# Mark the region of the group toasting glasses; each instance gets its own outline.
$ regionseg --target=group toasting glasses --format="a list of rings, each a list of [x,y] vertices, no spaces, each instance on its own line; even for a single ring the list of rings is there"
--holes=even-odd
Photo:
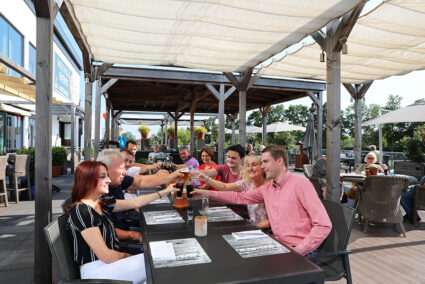
[[[184,168],[180,170],[183,175],[183,177],[182,178],[177,180],[176,184],[176,188],[180,189],[176,192],[176,196],[177,198],[181,198],[183,197],[183,193],[186,193],[187,198],[193,197],[192,196],[192,191],[193,191],[195,187],[194,182],[196,179],[196,174],[193,172],[197,170],[191,170],[188,168]]]

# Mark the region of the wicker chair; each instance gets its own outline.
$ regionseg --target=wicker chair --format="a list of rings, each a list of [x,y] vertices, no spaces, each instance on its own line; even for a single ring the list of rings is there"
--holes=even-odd
[[[359,220],[362,216],[365,219],[364,232],[367,231],[368,222],[386,223],[399,224],[403,236],[406,236],[403,224],[403,219],[400,202],[402,192],[406,191],[409,184],[408,178],[395,176],[367,176],[362,187],[359,186],[358,194],[359,202],[358,206],[359,212]]]
[[[330,233],[323,243],[318,247],[317,263],[325,272],[325,281],[336,281],[344,277],[347,279],[347,283],[352,283],[349,261],[348,254],[352,252],[346,249],[350,238],[350,237],[356,209],[344,205],[333,201],[323,200],[323,204],[327,212],[332,223],[332,229]]]
[[[2,189],[0,189],[0,197],[3,196],[3,203],[4,201],[6,208],[8,205],[8,200],[6,182],[6,168],[7,164],[8,156],[0,156],[0,178],[1,182],[0,187],[1,185]]]
[[[30,156],[28,155],[15,155],[14,169],[13,170],[10,174],[9,176],[9,180],[10,184],[14,184],[12,188],[10,188],[6,189],[13,192],[14,190],[16,203],[19,203],[19,192],[22,191],[28,190],[28,197],[30,201],[31,199],[31,189],[29,172],[30,166]],[[22,188],[19,187],[18,180],[19,177],[25,177],[26,179],[27,186]]]
[[[418,215],[417,211],[420,210],[425,210],[425,185],[421,185],[417,184],[415,189],[415,193],[413,201],[413,222],[416,227],[418,224]]]

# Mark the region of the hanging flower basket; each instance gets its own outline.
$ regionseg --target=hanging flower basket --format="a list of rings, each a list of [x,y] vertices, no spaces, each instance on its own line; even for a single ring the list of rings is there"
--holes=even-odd
[[[207,129],[206,128],[201,126],[202,127],[198,127],[194,129],[194,131],[197,135],[197,138],[200,140],[204,140],[205,138],[205,134],[207,133]]]
[[[149,134],[150,130],[150,128],[146,126],[142,125],[138,128],[138,129],[141,134],[143,140],[144,139],[148,139]]]
[[[175,127],[173,126],[171,126],[167,128],[167,131],[169,136],[171,140],[174,139],[175,139]]]

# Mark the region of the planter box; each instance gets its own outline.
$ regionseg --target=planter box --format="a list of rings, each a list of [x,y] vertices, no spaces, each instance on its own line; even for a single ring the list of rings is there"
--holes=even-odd
[[[52,177],[57,177],[61,176],[62,170],[62,166],[52,166]]]
[[[418,180],[425,175],[425,163],[420,163],[409,161],[394,161],[394,173],[397,174],[401,174],[413,176],[417,178]]]

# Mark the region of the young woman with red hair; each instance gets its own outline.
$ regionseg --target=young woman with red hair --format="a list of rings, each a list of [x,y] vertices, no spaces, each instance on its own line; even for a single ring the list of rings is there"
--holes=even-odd
[[[80,265],[81,279],[96,278],[133,281],[133,283],[145,283],[144,254],[132,255],[118,251],[118,239],[115,232],[111,214],[114,212],[137,208],[145,205],[167,194],[177,190],[171,185],[166,189],[150,194],[127,200],[117,200],[113,198],[101,198],[101,196],[108,193],[108,186],[110,182],[106,165],[97,161],[84,161],[78,165],[75,174],[71,197],[73,203],[70,209],[68,222],[72,237],[75,262]]]

